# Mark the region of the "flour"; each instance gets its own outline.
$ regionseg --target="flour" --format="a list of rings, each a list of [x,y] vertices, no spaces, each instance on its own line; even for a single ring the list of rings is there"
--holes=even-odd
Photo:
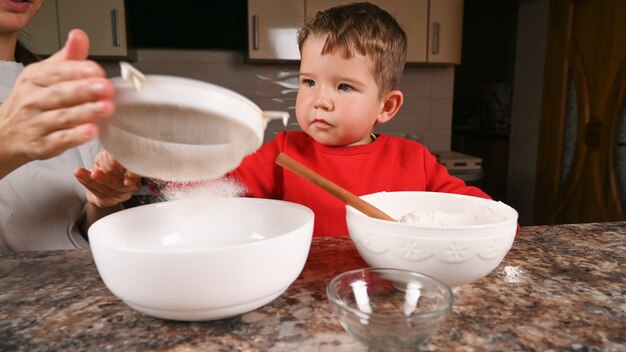
[[[449,227],[475,225],[482,225],[495,223],[504,220],[505,216],[489,206],[480,206],[464,212],[456,213],[449,213],[440,211],[430,212],[420,212],[416,211],[408,213],[398,219],[398,222],[415,225],[438,227]]]
[[[238,182],[225,178],[219,179],[191,182],[186,182],[164,181],[151,180],[151,191],[156,193],[151,200],[154,202],[176,201],[183,200],[176,209],[180,214],[179,217],[183,220],[188,218],[205,217],[209,209],[215,209],[215,205],[219,204],[219,199],[245,196],[246,192],[246,188]]]
[[[193,182],[167,182],[161,190],[162,197],[166,200],[201,199],[220,197],[240,197],[245,195],[246,189],[238,182],[226,179],[220,179],[218,180],[212,180]]]

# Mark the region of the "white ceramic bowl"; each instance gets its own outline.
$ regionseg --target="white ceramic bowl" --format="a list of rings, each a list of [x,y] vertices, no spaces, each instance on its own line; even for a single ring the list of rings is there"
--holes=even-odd
[[[301,205],[277,200],[246,198],[193,199],[150,204],[124,210],[102,218],[89,228],[90,245],[99,274],[110,291],[134,309],[159,318],[190,321],[223,319],[253,310],[270,302],[283,293],[299,275],[307,258],[312,236],[314,216],[311,210]]]
[[[483,224],[463,224],[444,227],[446,223],[425,225],[391,222],[368,217],[350,206],[346,207],[346,218],[349,234],[361,256],[371,267],[396,268],[410,270],[429,275],[453,287],[473,282],[487,275],[499,265],[513,244],[517,229],[517,212],[505,203],[469,196],[430,192],[381,192],[360,197],[397,219],[409,213],[429,214],[439,216],[458,214],[467,214],[483,207],[488,207],[503,217],[497,221]]]
[[[245,156],[255,151],[262,145],[264,132],[268,119],[282,118],[285,123],[289,116],[288,112],[263,111],[249,99],[231,90],[207,82],[179,77],[160,75],[142,75],[140,88],[130,79],[118,77],[113,79],[116,91],[115,99],[116,109],[112,116],[99,122],[99,137],[105,149],[129,170],[143,176],[172,181],[193,181],[218,178],[237,167]]]

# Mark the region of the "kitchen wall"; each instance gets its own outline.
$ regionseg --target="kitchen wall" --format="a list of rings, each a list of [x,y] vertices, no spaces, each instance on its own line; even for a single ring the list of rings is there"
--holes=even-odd
[[[535,187],[537,175],[537,159],[542,100],[544,70],[549,13],[549,0],[521,0],[519,5],[517,45],[515,65],[515,77],[513,90],[512,121],[511,127],[509,161],[508,169],[507,198],[508,204],[514,207],[519,213],[519,223],[523,225],[531,225],[535,223],[533,213],[535,198]]]
[[[298,67],[297,63],[255,64],[245,63],[243,51],[211,50],[137,49],[137,60],[131,64],[146,74],[160,74],[180,76],[201,80],[229,88],[249,98],[264,110],[282,110],[290,112],[292,117],[287,129],[298,129],[294,113]],[[403,107],[393,120],[377,128],[378,131],[421,141],[433,151],[450,151],[451,141],[453,92],[455,68],[451,66],[408,66],[405,70],[401,86],[405,99]],[[266,140],[271,139],[276,132],[285,128],[280,121],[273,121],[268,126],[266,133]],[[102,62],[110,77],[119,76],[119,66],[112,62]]]

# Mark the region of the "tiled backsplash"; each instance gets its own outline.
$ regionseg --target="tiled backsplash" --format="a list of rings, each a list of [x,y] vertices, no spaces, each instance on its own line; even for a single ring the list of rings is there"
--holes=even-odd
[[[142,49],[137,52],[137,61],[131,64],[144,73],[181,76],[210,82],[236,91],[253,101],[263,110],[281,110],[288,111],[292,117],[287,129],[298,129],[293,108],[295,104],[298,63],[274,64],[246,64],[242,52],[220,51],[152,50]],[[404,96],[404,105],[396,116],[386,124],[377,127],[377,131],[419,140],[433,151],[450,151],[451,140],[454,67],[407,66],[400,86]],[[285,128],[280,121],[273,121],[268,126],[266,133],[266,140],[272,138],[274,133]],[[119,76],[119,65],[109,62],[102,63],[110,77]]]

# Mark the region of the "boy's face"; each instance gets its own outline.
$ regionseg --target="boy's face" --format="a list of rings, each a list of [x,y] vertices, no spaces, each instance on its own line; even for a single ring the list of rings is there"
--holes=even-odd
[[[304,42],[301,52],[300,81],[296,104],[296,116],[300,127],[310,136],[322,144],[332,146],[346,146],[370,143],[370,135],[376,122],[379,118],[384,104],[379,95],[379,90],[373,75],[372,62],[370,58],[356,53],[354,57],[348,59],[343,56],[343,52],[339,50],[322,55],[321,53],[326,37],[311,36]]]

